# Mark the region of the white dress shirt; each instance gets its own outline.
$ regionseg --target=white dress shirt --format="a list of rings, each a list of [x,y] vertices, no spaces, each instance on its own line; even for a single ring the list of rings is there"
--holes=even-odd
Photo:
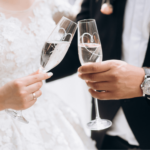
[[[144,60],[146,52],[149,39],[150,31],[150,0],[127,0],[126,9],[125,8],[124,24],[123,39],[122,52],[122,60],[130,64],[138,67],[142,67]],[[113,136],[118,136],[127,141],[129,144],[138,146],[139,144],[130,128],[123,112],[123,108],[120,108],[115,117],[113,121],[113,125],[111,129],[109,130],[108,130],[107,134]]]

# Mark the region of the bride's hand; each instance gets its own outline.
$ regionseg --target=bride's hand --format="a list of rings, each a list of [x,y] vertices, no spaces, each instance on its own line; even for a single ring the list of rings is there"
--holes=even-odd
[[[36,99],[34,99],[33,94],[34,92],[37,98],[42,94],[40,90],[40,89],[42,86],[42,80],[44,80],[49,78],[54,74],[50,73],[38,73],[38,70],[37,72],[26,77],[21,78],[10,82],[5,85],[4,86],[0,88],[0,110],[8,109],[9,108],[17,110],[21,110],[26,109],[30,107],[35,103],[37,99]]]

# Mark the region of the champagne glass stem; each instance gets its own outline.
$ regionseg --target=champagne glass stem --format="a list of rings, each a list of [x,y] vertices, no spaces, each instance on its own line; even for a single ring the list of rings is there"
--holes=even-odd
[[[5,110],[7,113],[8,114],[13,118],[17,120],[26,124],[30,123],[23,117],[22,110],[18,111],[7,109]]]
[[[23,110],[19,110],[18,112],[17,110],[17,114],[16,119],[19,120],[19,121],[24,123],[27,124],[29,123],[27,119],[26,121],[26,118],[23,116],[22,111]]]
[[[99,114],[98,101],[95,97],[94,99],[95,107],[96,119],[101,119]]]

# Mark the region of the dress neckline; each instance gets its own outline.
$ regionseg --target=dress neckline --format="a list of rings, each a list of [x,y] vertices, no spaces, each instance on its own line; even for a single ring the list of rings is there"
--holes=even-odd
[[[13,13],[21,13],[26,12],[30,10],[34,7],[35,3],[39,0],[34,0],[34,1],[30,7],[26,9],[22,10],[17,10],[19,11],[5,9],[1,7],[0,8],[0,12],[2,10],[3,11]]]

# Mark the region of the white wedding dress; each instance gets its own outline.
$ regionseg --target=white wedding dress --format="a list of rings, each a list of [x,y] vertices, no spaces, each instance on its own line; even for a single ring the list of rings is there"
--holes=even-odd
[[[0,150],[95,150],[95,143],[88,137],[87,137],[82,128],[79,120],[76,114],[65,104],[61,100],[57,95],[55,95],[43,86],[42,90],[43,94],[32,107],[28,109],[23,111],[25,118],[31,123],[25,124],[13,119],[4,111],[0,111]],[[49,35],[54,28],[55,27],[55,23],[52,18],[52,1],[56,0],[36,0],[32,6],[28,9],[23,11],[10,11],[0,8],[0,87],[12,80],[26,76],[34,72],[39,69],[40,56],[43,45]],[[54,4],[53,7],[54,10]]]

